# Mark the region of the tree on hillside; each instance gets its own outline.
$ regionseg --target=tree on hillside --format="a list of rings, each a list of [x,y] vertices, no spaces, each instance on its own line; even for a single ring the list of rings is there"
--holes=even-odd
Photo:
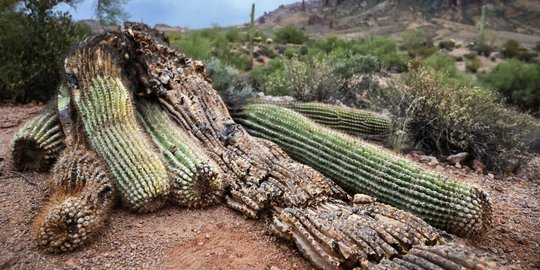
[[[54,10],[60,4],[75,6],[81,2],[80,0],[7,0],[0,2],[0,64],[0,100],[7,100],[21,102],[26,102],[32,100],[47,100],[55,93],[56,87],[61,79],[60,70],[63,66],[62,59],[71,46],[90,34],[90,28],[84,24],[74,22],[69,12]],[[100,21],[109,24],[119,23],[126,16],[120,5],[127,0],[97,0],[96,13]]]

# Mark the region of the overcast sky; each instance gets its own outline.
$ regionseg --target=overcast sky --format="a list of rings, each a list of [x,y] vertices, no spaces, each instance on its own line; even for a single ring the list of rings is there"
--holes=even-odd
[[[251,5],[254,1],[256,5],[256,19],[266,11],[272,11],[282,4],[287,4],[296,2],[300,0],[190,0],[129,0],[125,7],[130,16],[129,20],[146,23],[152,26],[157,23],[162,23],[174,26],[180,26],[192,28],[192,29],[209,27],[216,22],[219,26],[235,25],[249,22],[249,17],[251,10]],[[75,20],[88,19],[95,19],[95,0],[84,0],[73,9],[67,6],[62,6],[60,10],[69,10]]]

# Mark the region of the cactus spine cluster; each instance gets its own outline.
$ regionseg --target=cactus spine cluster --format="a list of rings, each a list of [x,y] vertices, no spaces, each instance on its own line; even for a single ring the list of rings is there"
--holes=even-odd
[[[291,103],[291,104],[285,106],[305,116],[322,125],[345,132],[349,134],[365,138],[383,138],[389,134],[391,129],[391,120],[387,117],[373,112],[320,103]]]
[[[468,236],[484,232],[491,222],[491,206],[486,194],[474,187],[452,181],[443,176],[424,170],[417,165],[388,151],[365,142],[359,141],[320,126],[303,116],[291,110],[273,105],[260,104],[245,106],[239,120],[251,134],[273,141],[294,158],[313,167],[329,177],[348,190],[357,193],[363,193],[374,197],[381,201],[412,213],[434,226],[462,236]]]
[[[16,169],[21,170],[37,170],[44,171],[50,168],[63,148],[65,148],[63,131],[59,123],[57,115],[53,112],[47,112],[39,115],[28,121],[15,135],[11,143],[13,162]]]
[[[107,164],[116,182],[125,204],[134,210],[141,212],[152,211],[162,206],[164,202],[164,196],[168,195],[169,187],[166,168],[153,150],[143,131],[138,125],[131,97],[119,78],[95,76],[81,92],[74,91],[73,98],[79,111],[84,130],[91,145]]]
[[[160,157],[170,173],[172,177],[171,182],[171,197],[173,202],[181,206],[194,207],[203,207],[215,204],[220,201],[223,191],[223,187],[221,181],[221,176],[217,167],[204,153],[202,149],[195,145],[189,137],[181,129],[177,128],[175,123],[171,120],[165,111],[161,109],[157,103],[151,103],[140,99],[137,104],[138,113],[141,120],[146,129],[151,136],[153,141],[160,151]]]
[[[48,252],[63,252],[72,250],[82,245],[97,233],[109,216],[114,200],[114,186],[107,173],[105,168],[94,153],[86,150],[65,151],[54,168],[50,185],[53,192],[50,201],[36,220],[35,237],[39,246]]]

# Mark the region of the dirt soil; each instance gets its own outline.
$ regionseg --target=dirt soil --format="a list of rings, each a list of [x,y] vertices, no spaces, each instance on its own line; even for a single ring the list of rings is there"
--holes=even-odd
[[[201,210],[192,210],[170,207],[151,214],[137,215],[118,208],[99,237],[78,251],[60,255],[44,254],[38,250],[32,238],[32,225],[34,218],[48,198],[47,173],[14,173],[11,162],[9,142],[20,125],[40,111],[41,107],[36,105],[0,105],[0,269],[296,269],[311,269],[311,265],[301,256],[294,246],[273,236],[267,228],[265,220],[250,220],[224,206]],[[503,257],[513,263],[518,263],[525,269],[540,269],[540,192],[539,181],[534,182],[519,180],[513,177],[494,177],[476,175],[468,170],[447,166],[442,169],[460,181],[476,183],[491,195],[494,209],[495,227],[477,241],[457,239]]]

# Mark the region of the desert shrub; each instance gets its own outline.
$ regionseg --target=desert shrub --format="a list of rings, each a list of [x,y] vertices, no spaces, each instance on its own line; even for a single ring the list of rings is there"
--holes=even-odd
[[[215,26],[215,27],[207,29],[193,31],[182,35],[169,33],[170,43],[191,58],[201,60],[208,60],[214,57],[218,59],[225,64],[233,66],[241,70],[246,70],[250,68],[250,61],[248,56],[242,53],[231,51],[231,47],[227,35],[228,32],[224,33],[221,28]]]
[[[439,41],[438,47],[441,49],[448,50],[450,50],[454,49],[456,45],[454,41],[452,40],[444,40],[440,42]]]
[[[86,25],[73,22],[69,13],[54,11],[53,9],[59,1],[13,1],[10,3],[0,4],[0,100],[8,100],[22,102],[33,100],[47,100],[54,94],[63,74],[63,59],[69,48],[90,33],[90,29]]]
[[[540,64],[527,64],[515,59],[510,59],[496,66],[492,71],[485,75],[480,77],[481,82],[489,88],[495,89],[499,92],[506,102],[516,105],[523,110],[530,111],[540,117]]]
[[[259,65],[254,67],[250,72],[250,79],[252,84],[255,89],[262,91],[264,90],[264,86],[266,81],[271,74],[277,72],[280,70],[283,75],[284,67],[282,59],[272,59],[265,65]]]
[[[341,77],[346,80],[358,74],[365,73],[371,73],[380,71],[380,64],[377,58],[373,56],[369,55],[365,55],[345,53],[336,53],[331,55],[333,66],[334,64],[333,71],[337,76]]]
[[[458,78],[462,77],[462,75],[457,68],[455,64],[455,59],[439,52],[436,52],[428,57],[422,61],[423,64],[436,70],[446,74],[449,78]]]
[[[241,33],[239,29],[235,27],[232,27],[226,31],[225,35],[226,39],[230,42],[244,42],[245,40]]]
[[[287,58],[290,59],[294,57],[298,57],[300,54],[300,50],[298,48],[292,47],[287,47],[285,50],[283,55]]]
[[[270,58],[273,58],[277,56],[276,52],[268,46],[264,45],[260,45],[259,48],[261,54]]]
[[[342,39],[335,37],[326,37],[328,38],[321,39],[314,42],[311,46],[319,51],[327,53],[339,51],[348,51],[352,50],[353,44],[355,42]]]
[[[407,71],[407,64],[408,60],[407,56],[398,52],[396,43],[392,40],[380,37],[376,37],[369,40],[360,40],[353,43],[352,47],[351,52],[355,54],[372,55],[376,57],[379,61],[383,69],[399,72]]]
[[[281,28],[275,32],[275,34],[274,41],[285,44],[289,43],[294,44],[301,44],[307,41],[308,39],[307,35],[301,30],[293,26],[288,26]]]
[[[294,97],[301,101],[325,100],[333,96],[337,95],[344,82],[340,76],[336,76],[334,72],[333,60],[325,55],[321,54],[301,59],[295,57],[285,62],[285,68],[286,74],[289,80],[291,93]]]
[[[436,72],[432,69],[421,67],[411,68],[406,78],[407,89],[405,93],[408,97],[409,103],[413,104],[413,108],[408,125],[408,130],[411,137],[418,146],[429,151],[435,151],[441,154],[451,154],[456,152],[465,151],[470,153],[494,170],[500,170],[516,160],[527,150],[522,138],[535,127],[534,120],[528,115],[519,113],[498,103],[494,94],[490,91],[474,86],[458,86],[447,84],[438,78]]]
[[[406,50],[408,54],[412,57],[427,57],[432,54],[437,50],[433,45],[432,39],[428,36],[426,32],[419,30],[415,30],[413,31],[409,31],[403,34],[400,46],[403,50]]]
[[[266,80],[264,81],[263,90],[265,94],[275,96],[285,96],[290,95],[291,85],[287,74],[283,69],[278,69],[273,72],[267,76]]]
[[[481,64],[480,60],[475,58],[476,59],[473,59],[465,61],[465,69],[470,72],[475,73],[479,70],[482,64]]]
[[[213,58],[205,62],[205,67],[212,81],[212,86],[216,89],[227,105],[234,107],[236,105],[240,104],[246,98],[250,96],[253,91],[253,88],[249,82],[248,78],[235,67],[224,64],[217,58]]]
[[[537,55],[534,53],[530,52],[525,48],[521,47],[521,46],[517,41],[513,40],[507,40],[509,41],[505,42],[501,51],[502,55],[506,58],[514,58],[518,59],[522,61],[530,61]]]

